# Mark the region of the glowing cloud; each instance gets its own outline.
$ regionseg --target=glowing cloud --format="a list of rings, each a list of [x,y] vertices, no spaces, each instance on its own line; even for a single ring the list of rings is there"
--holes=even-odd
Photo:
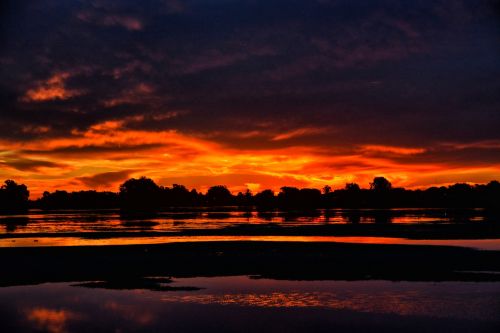
[[[73,131],[73,137],[46,139],[42,142],[19,143],[9,142],[10,153],[1,155],[2,164],[15,169],[17,178],[28,183],[34,197],[39,196],[43,190],[95,188],[116,191],[119,184],[129,177],[145,175],[167,186],[178,183],[204,190],[211,185],[223,183],[228,185],[232,191],[244,191],[248,188],[254,191],[270,188],[277,191],[283,185],[320,188],[326,185],[342,187],[348,182],[357,182],[366,187],[375,175],[385,175],[397,186],[409,186],[414,187],[459,181],[465,176],[480,182],[490,181],[500,172],[500,165],[492,165],[486,169],[482,167],[474,168],[451,163],[412,162],[404,159],[423,153],[427,149],[369,145],[359,150],[336,151],[335,146],[330,150],[323,147],[305,146],[292,146],[254,150],[231,148],[216,142],[172,130],[162,131],[150,131],[130,129],[125,126],[128,122],[142,119],[123,119],[95,124],[85,131]],[[0,171],[0,177],[13,174],[7,170]],[[64,165],[58,163],[64,157]]]
[[[6,12],[0,62],[5,69],[0,74],[0,180],[9,178],[28,184],[33,199],[55,189],[77,190],[95,188],[115,191],[126,177],[148,176],[165,186],[178,183],[204,190],[210,185],[225,184],[233,191],[273,189],[286,185],[302,187],[344,186],[346,182],[356,182],[365,188],[374,176],[387,176],[395,186],[420,187],[458,182],[485,182],[500,178],[500,98],[499,61],[495,28],[499,13],[490,0],[466,1],[412,1],[403,6],[393,1],[300,1],[287,3],[286,16],[278,3],[271,1],[220,2],[163,0],[152,6],[133,1],[52,1],[47,5],[34,5],[21,1]],[[211,24],[216,10],[218,24]]]
[[[65,80],[70,77],[70,73],[57,73],[44,82],[39,83],[33,88],[28,90],[23,98],[24,101],[29,102],[41,102],[53,100],[64,100],[80,94],[81,92],[74,90],[68,90],[65,86]]]

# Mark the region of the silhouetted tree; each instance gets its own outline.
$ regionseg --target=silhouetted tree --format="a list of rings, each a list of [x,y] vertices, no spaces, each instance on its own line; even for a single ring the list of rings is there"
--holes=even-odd
[[[239,206],[247,206],[247,207],[252,205],[253,197],[251,192],[248,188],[245,192],[246,193],[239,192],[236,197],[236,204]]]
[[[161,193],[162,189],[150,178],[142,177],[138,179],[133,178],[128,180],[121,184],[119,189],[120,205],[123,210],[154,210],[160,208],[161,204]]]
[[[18,184],[12,180],[5,180],[4,184],[0,188],[0,209],[4,211],[14,211],[27,210],[29,201],[29,192],[26,185],[22,184]]]
[[[447,206],[450,207],[463,208],[476,206],[475,205],[474,201],[475,197],[474,188],[470,185],[465,183],[457,183],[448,187],[447,196]]]
[[[222,185],[217,185],[209,188],[206,195],[206,199],[208,204],[211,205],[222,206],[231,204],[233,196],[226,186]]]
[[[346,191],[360,191],[360,186],[358,184],[354,183],[346,183],[345,188]]]
[[[277,199],[278,199],[278,204],[281,208],[290,210],[290,209],[294,210],[311,209],[315,208],[320,207],[322,203],[321,196],[321,192],[317,189],[307,189],[309,188],[300,189],[293,187],[282,187]]]
[[[259,210],[264,210],[272,208],[276,206],[275,199],[276,199],[273,191],[269,189],[267,189],[258,193],[254,196],[254,200],[255,204]]]
[[[297,206],[301,209],[312,209],[319,208],[321,205],[321,191],[317,189],[307,188],[305,188],[300,190],[299,195],[299,206]]]
[[[335,192],[331,187],[327,185],[328,186],[323,187],[323,194],[321,200],[321,206],[325,208],[330,208],[334,207],[334,200]]]
[[[191,193],[184,185],[173,184],[172,188],[164,188],[161,190],[162,196],[161,206],[167,207],[192,206],[197,204],[197,199],[198,195],[196,191]]]
[[[211,187],[205,196],[194,189],[190,191],[183,185],[175,184],[171,188],[158,186],[153,180],[143,177],[138,179],[129,179],[121,185],[119,193],[90,191],[69,192],[58,190],[54,192],[44,192],[41,198],[31,202],[29,200],[29,191],[25,185],[18,185],[14,180],[7,180],[0,188],[0,211],[17,211],[32,207],[44,209],[83,209],[122,208],[125,215],[129,212],[154,211],[171,207],[211,205],[218,206],[236,205],[249,208],[255,205],[259,211],[281,208],[288,211],[338,207],[353,208],[423,207],[464,208],[480,207],[487,208],[489,221],[498,220],[500,203],[500,184],[497,180],[486,184],[473,184],[459,183],[445,187],[433,187],[423,190],[407,190],[403,188],[393,188],[390,182],[383,177],[376,177],[370,185],[371,190],[361,189],[356,183],[347,183],[344,189],[331,190],[327,185],[323,190],[291,187],[283,186],[277,197],[272,190],[265,190],[253,196],[250,191],[233,196],[225,186],[221,185]],[[381,223],[393,217],[378,215],[373,218]],[[359,220],[355,215],[352,220]],[[456,216],[465,216],[461,213]]]
[[[58,190],[52,193],[45,191],[42,197],[37,200],[34,204],[35,207],[43,209],[94,209],[115,208],[119,207],[117,194],[112,192],[98,192],[94,190],[73,192],[69,193],[66,191],[60,191]]]
[[[370,189],[377,191],[387,191],[391,189],[392,188],[392,184],[384,177],[375,177],[372,183],[370,183]]]
[[[323,192],[323,194],[327,195],[332,192],[332,190],[331,186],[327,185],[325,185],[322,190]]]
[[[285,187],[281,187],[280,191],[277,196],[278,204],[281,208],[288,209],[298,209],[300,204],[300,191],[297,187],[293,187],[283,186]]]
[[[492,181],[485,185],[483,191],[482,189],[481,201],[485,207],[491,210],[496,210],[498,214],[500,210],[500,182],[496,181]]]

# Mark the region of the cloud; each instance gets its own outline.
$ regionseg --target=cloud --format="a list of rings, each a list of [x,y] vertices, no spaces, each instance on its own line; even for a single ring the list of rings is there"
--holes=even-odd
[[[421,154],[427,151],[426,150],[425,148],[417,148],[399,147],[395,146],[373,145],[366,145],[361,147],[362,151],[370,153],[388,153],[400,155],[410,155]]]
[[[65,85],[65,81],[70,77],[70,73],[56,73],[49,78],[45,81],[37,83],[34,88],[29,89],[26,93],[22,100],[26,102],[42,102],[54,100],[65,100],[78,95],[81,94],[81,91],[67,89]]]
[[[148,103],[151,105],[157,97],[153,96],[154,88],[150,85],[146,83],[139,83],[133,87],[124,91],[118,96],[109,100],[104,101],[104,106],[108,107],[112,107],[123,104],[131,104]]]
[[[485,141],[465,142],[450,142],[442,143],[441,146],[445,148],[460,150],[463,149],[500,149],[500,140],[483,140]]]
[[[232,43],[228,43],[228,45],[220,45],[219,48],[211,48],[203,52],[203,54],[186,59],[184,65],[183,73],[188,74],[198,73],[203,71],[217,69],[232,66],[244,61],[257,57],[271,56],[276,54],[276,50],[270,46],[248,46],[241,50],[241,45]]]
[[[20,171],[27,172],[42,172],[43,169],[50,168],[63,169],[67,167],[66,165],[62,163],[49,161],[45,160],[37,160],[26,158],[21,157],[17,157],[14,155],[8,155],[4,157],[0,156],[0,166],[9,167]]]
[[[138,31],[143,29],[143,22],[139,18],[129,15],[122,15],[118,14],[112,15],[103,14],[96,11],[85,10],[80,12],[76,15],[78,19],[85,22],[90,23],[111,27],[115,26],[122,27],[130,31]]]
[[[180,0],[162,0],[163,3],[166,8],[166,12],[169,14],[177,14],[182,13],[186,11],[186,5],[184,1]]]
[[[297,129],[283,133],[273,136],[271,140],[276,141],[288,140],[288,139],[312,135],[325,133],[329,129],[325,128],[299,128]]]
[[[21,128],[22,132],[26,133],[35,134],[41,134],[48,133],[51,129],[51,127],[49,126],[39,126],[31,125],[27,125]]]
[[[76,179],[86,186],[90,188],[102,188],[100,187],[108,188],[112,185],[125,180],[133,173],[140,171],[138,170],[124,170],[120,171],[115,171],[100,173],[89,176],[77,177]]]
[[[137,153],[143,151],[149,151],[166,146],[159,143],[151,143],[149,144],[115,144],[91,145],[74,146],[76,145],[63,146],[51,149],[28,149],[21,151],[22,153],[43,156],[58,156],[62,158],[66,157],[69,158],[90,158],[93,156],[103,156],[105,153],[109,159],[116,159],[115,154],[122,156],[123,155],[130,156],[131,153]]]
[[[22,177],[34,194],[64,186],[78,190],[83,184],[76,178],[126,170],[143,170],[142,174],[159,179],[197,179],[195,186],[204,186],[224,176],[232,189],[244,189],[246,183],[273,187],[289,183],[319,187],[326,184],[342,186],[344,181],[358,181],[366,185],[375,174],[391,175],[398,185],[417,185],[431,182],[422,173],[432,174],[436,181],[471,177],[487,180],[498,170],[500,87],[496,21],[498,17],[489,0],[471,1],[421,1],[404,4],[389,0],[370,1],[289,2],[286,7],[270,1],[204,2],[146,0],[140,6],[135,0],[107,1],[52,2],[47,5],[17,4],[5,20],[0,62],[6,65],[0,74],[0,146],[14,155],[1,155],[0,177]]]

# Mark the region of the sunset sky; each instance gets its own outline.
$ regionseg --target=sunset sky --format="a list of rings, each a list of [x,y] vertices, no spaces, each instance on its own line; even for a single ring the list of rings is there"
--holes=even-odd
[[[336,0],[284,1],[232,0],[79,0],[11,1],[0,2],[0,180],[11,178],[28,185],[34,199],[45,190],[66,189],[117,190],[120,183],[130,177],[147,176],[165,186],[178,183],[204,190],[210,185],[225,184],[233,191],[276,189],[284,185],[320,188],[327,184],[339,189],[347,182],[357,182],[364,188],[374,176],[385,176],[397,186],[422,187],[460,182],[481,183],[500,178],[500,0],[370,1]]]

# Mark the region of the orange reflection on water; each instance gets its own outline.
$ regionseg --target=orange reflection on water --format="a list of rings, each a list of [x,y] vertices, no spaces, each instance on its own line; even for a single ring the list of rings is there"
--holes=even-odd
[[[27,319],[35,324],[36,328],[41,331],[53,333],[63,333],[67,332],[66,325],[67,321],[77,319],[81,317],[81,316],[73,312],[66,310],[62,309],[58,310],[40,307],[31,309],[27,313]]]
[[[64,246],[96,246],[119,245],[146,245],[176,243],[193,242],[213,242],[246,241],[283,242],[315,242],[369,244],[422,245],[447,246],[454,246],[467,247],[485,250],[500,250],[500,239],[437,239],[429,240],[382,237],[315,236],[173,236],[139,237],[90,238],[68,237],[36,237],[8,238],[0,239],[0,247],[41,247]]]
[[[125,304],[114,301],[108,301],[102,306],[106,311],[110,311],[116,313],[122,317],[135,322],[141,325],[148,325],[152,323],[155,318],[153,314],[144,310],[140,311],[137,308],[134,304]]]
[[[384,281],[371,281],[375,288],[365,290],[348,289],[350,285],[346,285],[344,290],[339,284],[349,283],[341,281],[330,281],[325,283],[331,284],[331,290],[316,291],[294,290],[265,293],[247,292],[249,293],[199,294],[178,295],[174,294],[166,295],[161,299],[165,302],[190,303],[207,305],[214,304],[226,306],[258,307],[269,308],[300,308],[315,307],[371,313],[395,314],[405,316],[409,315],[426,316],[440,318],[460,316],[462,318],[494,317],[496,313],[478,313],[471,310],[476,306],[464,307],[463,300],[447,295],[440,295],[446,298],[446,302],[432,293],[433,287],[439,294],[439,285],[428,286],[432,291],[404,290],[382,288],[379,292],[376,288],[378,283],[383,287]]]

